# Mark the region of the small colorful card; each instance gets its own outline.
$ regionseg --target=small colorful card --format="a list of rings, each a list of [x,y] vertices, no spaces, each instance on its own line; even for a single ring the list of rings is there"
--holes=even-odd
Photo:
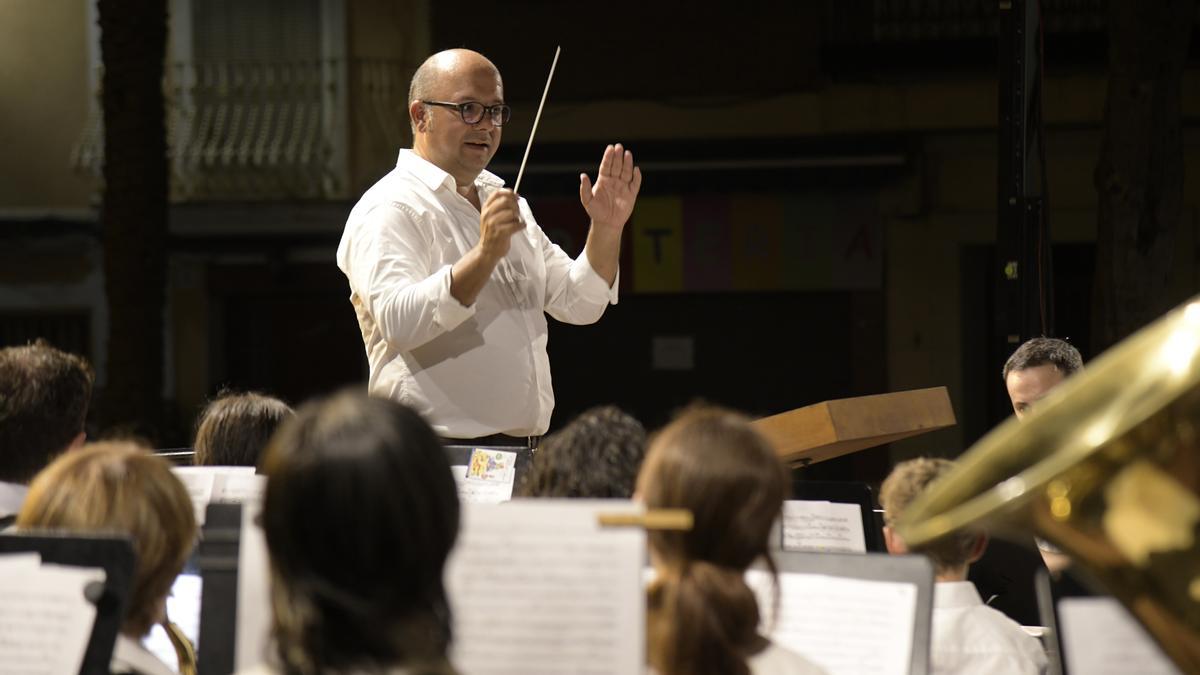
[[[513,452],[498,450],[476,448],[472,452],[468,465],[467,478],[484,481],[512,483],[515,476],[515,465],[517,454]]]

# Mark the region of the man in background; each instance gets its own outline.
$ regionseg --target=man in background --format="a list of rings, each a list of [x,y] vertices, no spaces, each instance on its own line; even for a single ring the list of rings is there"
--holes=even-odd
[[[1030,414],[1032,407],[1066,378],[1082,369],[1083,361],[1080,352],[1072,345],[1060,339],[1040,337],[1025,342],[1006,361],[1002,373],[1014,412],[1018,419],[1023,419]]]

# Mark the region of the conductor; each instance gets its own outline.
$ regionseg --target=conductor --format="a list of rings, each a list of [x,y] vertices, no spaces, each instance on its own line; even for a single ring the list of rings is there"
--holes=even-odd
[[[408,110],[414,138],[412,149],[401,149],[396,166],[364,194],[349,215],[337,252],[337,265],[347,276],[369,363],[369,392],[402,402],[422,414],[443,438],[487,444],[532,444],[547,430],[554,403],[548,356],[546,313],[565,323],[586,324],[598,321],[608,304],[616,304],[620,239],[640,189],[641,173],[620,143],[606,147],[594,185],[586,174],[580,174],[580,200],[591,221],[584,251],[574,260],[544,235],[526,202],[485,169],[499,146],[503,127],[510,117],[499,70],[484,55],[455,48],[432,55],[416,71],[409,89]]]

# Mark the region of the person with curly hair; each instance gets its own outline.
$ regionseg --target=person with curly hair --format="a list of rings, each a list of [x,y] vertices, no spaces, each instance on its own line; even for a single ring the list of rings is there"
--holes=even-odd
[[[585,498],[607,498],[628,499],[632,494],[645,451],[646,431],[637,419],[613,406],[599,406],[585,411],[560,430],[545,438],[534,455],[530,468],[516,495],[522,497]]]

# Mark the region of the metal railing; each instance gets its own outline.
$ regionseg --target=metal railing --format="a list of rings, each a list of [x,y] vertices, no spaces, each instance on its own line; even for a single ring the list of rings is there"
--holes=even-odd
[[[165,82],[172,201],[235,200],[259,200],[344,197],[347,186],[345,96],[339,100],[339,90],[346,86],[340,62],[308,60],[304,61],[265,63],[236,62],[178,63],[169,67]],[[98,97],[70,161],[75,168],[100,174],[104,155],[103,118]]]

